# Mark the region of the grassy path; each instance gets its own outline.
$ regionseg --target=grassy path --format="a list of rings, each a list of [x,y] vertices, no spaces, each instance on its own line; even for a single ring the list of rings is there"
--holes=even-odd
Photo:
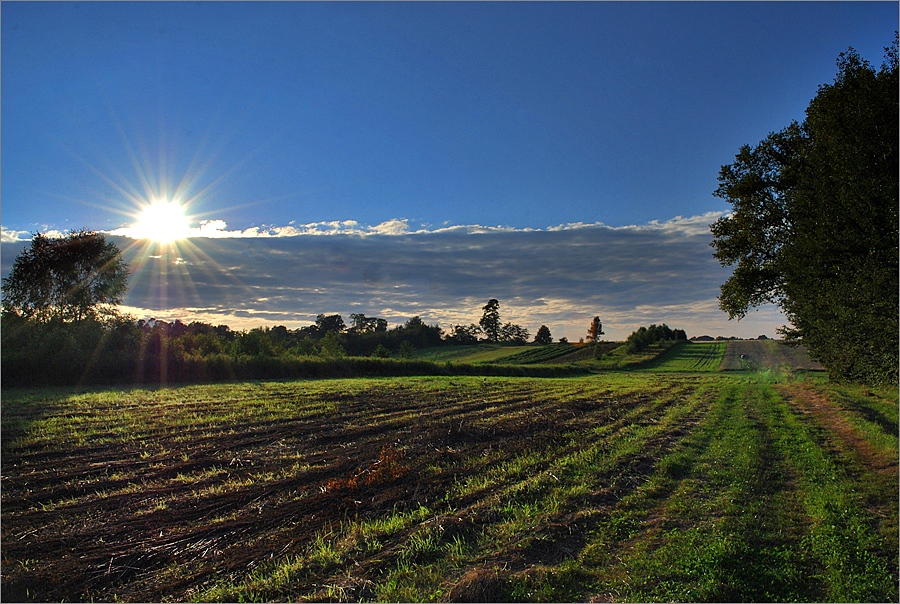
[[[656,475],[637,493],[621,502],[614,516],[622,518],[599,531],[582,556],[596,568],[596,583],[601,599],[647,601],[674,600],[705,601],[892,601],[897,599],[896,495],[897,485],[896,460],[891,473],[851,463],[821,439],[820,426],[808,423],[768,384],[731,384],[723,388],[711,412],[692,435],[682,441],[677,450],[660,462]],[[628,527],[624,533],[617,528],[621,522]]]
[[[62,390],[4,392],[2,413],[3,595],[16,600],[100,600],[657,601],[896,601],[898,553],[897,393],[806,382],[771,384],[752,376],[728,376],[705,370],[722,360],[720,345],[689,344],[673,351],[655,369],[567,379],[475,378],[396,378],[196,386],[167,390],[102,391],[80,394]]]

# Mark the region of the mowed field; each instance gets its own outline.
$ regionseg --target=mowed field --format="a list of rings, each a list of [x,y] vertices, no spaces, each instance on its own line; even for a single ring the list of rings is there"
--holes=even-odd
[[[199,385],[168,389],[4,390],[2,403],[2,594],[5,601],[119,600],[136,601],[357,600],[404,601],[898,601],[898,391],[842,386],[763,369],[720,373],[728,345],[714,343],[679,346],[642,369],[572,378],[425,377]]]

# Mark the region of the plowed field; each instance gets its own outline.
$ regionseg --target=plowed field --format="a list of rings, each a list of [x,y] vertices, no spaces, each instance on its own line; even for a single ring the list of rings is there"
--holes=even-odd
[[[233,384],[154,390],[4,391],[2,403],[2,589],[4,601],[328,600],[435,601],[897,600],[897,392],[832,387],[808,382],[775,385],[726,375],[634,372],[567,379],[485,378],[412,378]]]

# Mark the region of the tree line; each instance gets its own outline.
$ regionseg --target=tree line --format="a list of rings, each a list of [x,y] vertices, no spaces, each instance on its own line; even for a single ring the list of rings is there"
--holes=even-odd
[[[236,331],[226,326],[197,322],[137,320],[126,315],[109,314],[84,318],[76,321],[40,320],[4,311],[0,330],[3,386],[135,383],[159,384],[242,379],[321,377],[349,377],[359,375],[425,375],[438,374],[563,375],[569,369],[509,368],[447,366],[412,359],[415,349],[454,344],[453,334],[444,334],[438,325],[427,325],[417,316],[389,330],[381,319],[361,329],[363,315],[354,315],[354,323],[347,327],[340,315],[319,315],[315,324],[294,330],[279,326]]]
[[[501,321],[499,300],[488,300],[478,325],[453,325],[446,331],[436,324],[428,325],[418,315],[390,329],[386,319],[351,313],[348,324],[340,314],[318,314],[314,324],[297,329],[278,326],[235,331],[224,325],[182,321],[140,320],[117,312],[127,287],[128,268],[116,246],[99,233],[82,230],[54,240],[37,232],[30,246],[17,257],[9,276],[4,281],[0,331],[4,385],[135,382],[156,383],[266,377],[293,377],[332,372],[338,367],[360,369],[359,361],[350,362],[345,359],[366,357],[374,360],[362,368],[371,373],[401,371],[387,361],[392,359],[408,361],[417,349],[484,342],[507,344],[527,344],[530,337],[528,330],[514,323]],[[540,345],[553,342],[549,329],[542,324],[533,341]],[[331,362],[329,370],[312,361]],[[422,372],[435,372],[434,367],[421,367]],[[599,332],[599,317],[591,327]]]

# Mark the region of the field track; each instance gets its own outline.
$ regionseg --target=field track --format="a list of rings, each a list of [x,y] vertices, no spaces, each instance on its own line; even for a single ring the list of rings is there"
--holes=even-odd
[[[734,377],[709,371],[714,345],[703,351],[692,347],[669,362],[707,373],[636,372],[563,379],[491,378],[399,378],[247,383],[164,389],[75,393],[64,390],[7,391],[2,399],[2,590],[5,601],[132,600],[624,601],[713,600],[897,601],[897,393],[808,382],[768,384],[763,377]]]

